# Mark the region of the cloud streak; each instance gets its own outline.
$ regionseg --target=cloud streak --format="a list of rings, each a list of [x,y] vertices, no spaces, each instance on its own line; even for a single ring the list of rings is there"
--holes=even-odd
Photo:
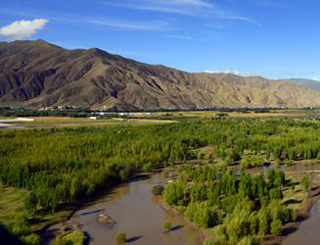
[[[136,21],[125,19],[120,19],[106,18],[102,16],[84,16],[68,14],[52,12],[43,13],[46,19],[37,19],[38,14],[30,9],[23,9],[19,8],[15,9],[8,9],[0,7],[0,13],[4,13],[8,15],[16,16],[22,16],[26,18],[36,18],[35,20],[43,20],[47,21],[45,24],[49,21],[57,21],[61,22],[83,24],[88,24],[107,27],[114,29],[121,29],[141,31],[159,31],[172,30],[172,21],[166,20],[142,21]],[[28,36],[22,37],[27,38]]]
[[[285,1],[277,0],[251,0],[250,2],[255,5],[261,7],[263,7],[277,9],[288,7],[287,3]]]
[[[196,38],[192,36],[186,35],[166,35],[165,37],[169,38],[178,39],[184,40],[195,41],[204,41],[207,39],[201,38]]]
[[[78,21],[87,23],[92,24],[109,27],[119,29],[135,30],[140,31],[161,31],[170,30],[170,23],[167,21],[142,22],[127,21],[119,20],[106,19],[100,18],[102,19],[96,18],[87,18],[83,19],[78,19]]]
[[[32,20],[24,20],[16,21],[8,25],[4,26],[0,28],[0,35],[8,37],[13,40],[17,40],[21,39],[28,38],[35,34],[39,31],[44,28],[44,26],[48,23],[48,19],[36,19]]]
[[[258,76],[254,74],[244,73],[239,71],[239,70],[236,69],[230,70],[231,69],[224,71],[217,71],[209,70],[205,70],[204,73],[213,74],[231,74],[239,76],[249,77],[254,76]]]
[[[220,8],[215,4],[209,2],[205,0],[129,0],[123,0],[122,2],[109,0],[108,0],[98,2],[104,4],[111,6],[144,11],[152,11],[168,13],[186,15],[198,17],[205,17],[210,18],[212,17],[220,19],[231,20],[235,20],[247,22],[256,25],[261,25],[250,18],[232,13],[228,11],[224,10]]]

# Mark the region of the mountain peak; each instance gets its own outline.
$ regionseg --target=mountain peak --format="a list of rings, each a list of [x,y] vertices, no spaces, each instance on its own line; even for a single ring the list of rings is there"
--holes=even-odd
[[[98,48],[71,50],[67,50],[40,39],[32,41],[17,41],[0,46],[0,106],[20,106],[34,108],[53,106],[67,106],[88,107],[93,109],[132,110],[179,109],[206,109],[216,107],[304,107],[320,105],[320,93],[291,83],[282,83],[259,77],[245,77],[227,74],[188,73],[161,65],[156,66],[142,63],[111,54]]]

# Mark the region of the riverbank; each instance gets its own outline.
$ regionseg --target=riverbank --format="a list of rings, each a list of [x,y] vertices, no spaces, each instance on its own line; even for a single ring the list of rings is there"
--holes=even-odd
[[[155,196],[155,201],[156,199],[157,204],[159,204],[165,211],[166,212],[172,216],[175,216],[180,218],[184,220],[195,232],[201,243],[202,245],[207,238],[208,238],[209,234],[209,230],[204,229],[197,226],[192,222],[179,213],[176,209],[167,204],[164,200],[162,196]]]
[[[319,200],[320,194],[320,187],[317,188],[317,193],[313,196],[305,207],[305,209],[301,211],[297,222],[290,222],[286,224],[282,227],[283,231],[281,236],[266,235],[262,240],[262,245],[275,245],[280,244],[291,234],[296,231],[299,225],[304,221],[309,218],[310,211],[314,204]],[[197,235],[201,241],[201,244],[204,244],[205,240],[209,238],[210,234],[210,229],[206,229],[198,227],[192,222],[179,213],[179,211],[167,204],[161,196],[157,196],[156,199],[158,204],[168,213],[173,216],[176,216],[185,220],[194,230]]]
[[[284,193],[285,197],[284,202],[290,207],[297,210],[297,217],[296,221],[285,224],[282,228],[282,232],[281,236],[275,236],[269,235],[265,236],[263,240],[263,244],[267,245],[271,245],[282,244],[289,236],[293,234],[298,230],[300,225],[307,220],[310,216],[312,207],[317,203],[320,198],[320,174],[318,170],[307,170],[309,171],[293,172],[285,172],[288,177],[292,180],[290,181],[296,182],[297,188],[293,193],[295,194],[289,194],[286,198],[287,192],[291,192],[291,190],[286,190]],[[298,185],[297,180],[302,178],[305,174],[311,179],[310,187],[310,191],[302,196],[303,192],[301,188],[300,183]],[[307,165],[312,166],[316,165],[316,163],[306,163]],[[300,195],[299,199],[296,197]]]
[[[35,231],[36,234],[40,235],[40,236],[45,244],[52,240],[57,236],[62,234],[66,229],[68,232],[71,230],[81,229],[81,224],[71,225],[68,226],[67,224],[81,208],[83,208],[90,204],[95,202],[101,198],[111,193],[113,189],[114,189],[137,179],[147,178],[160,172],[156,169],[154,172],[136,173],[130,177],[127,181],[123,182],[119,180],[120,181],[115,181],[108,183],[107,187],[99,191],[89,198],[84,198],[79,200],[73,204],[61,204],[60,210],[67,210],[70,212],[61,219],[46,225]]]
[[[288,201],[292,199],[296,200],[294,195],[298,195],[302,200],[297,200],[295,204],[287,204],[290,205],[299,205],[300,207],[298,220],[295,222],[291,222],[284,225],[282,235],[278,237],[269,235],[264,237],[263,244],[279,244],[283,241],[298,228],[299,224],[305,220],[309,216],[310,210],[315,202],[318,200],[320,192],[318,171],[310,172],[311,170],[307,174],[317,174],[317,178],[312,181],[312,191],[308,197],[307,201],[302,203],[303,197],[302,195],[303,193],[301,189],[300,184],[297,184],[297,189],[293,192],[290,190],[285,190],[285,194],[289,196],[284,201]],[[82,200],[82,203],[74,207],[73,214],[69,217],[67,221],[69,221],[74,215],[77,212],[81,209],[86,207],[105,197],[110,195],[112,200],[114,192],[117,188],[121,188],[131,184],[136,181],[142,181],[147,179],[152,176],[162,174],[164,169],[158,169],[157,171],[146,173],[137,173],[132,176],[127,182],[122,182],[118,181],[113,183],[104,190],[99,192],[90,199]],[[206,229],[200,228],[186,218],[181,215],[178,210],[177,210],[165,203],[162,197],[155,197],[154,199],[157,205],[158,205],[169,215],[183,220],[191,228],[193,232],[198,238],[199,244],[203,244],[204,241],[209,237],[211,229]],[[299,179],[305,173],[290,173],[290,177],[295,176],[295,180]],[[164,170],[171,172],[175,170],[171,168],[168,168]],[[64,225],[65,220],[64,222],[60,222],[62,229]],[[141,205],[143,205],[143,201],[144,200],[140,199]],[[54,235],[59,235],[59,230],[56,230],[57,233]],[[117,221],[117,216],[112,217]],[[74,226],[74,228],[79,228],[79,226]],[[151,189],[148,191],[151,192]],[[47,228],[50,230],[50,227]]]
[[[266,235],[262,240],[262,244],[279,244],[285,240],[289,235],[293,233],[297,230],[299,225],[309,217],[311,209],[318,200],[320,193],[320,181],[319,170],[316,170],[320,167],[315,164],[308,166],[310,168],[308,171],[304,171],[304,167],[298,171],[294,172],[290,172],[287,177],[287,184],[283,187],[282,191],[283,195],[282,202],[285,206],[291,210],[293,210],[291,215],[290,211],[290,219],[293,218],[294,222],[285,223],[282,227],[282,235],[280,236]],[[179,208],[175,208],[174,206],[169,206],[161,197],[157,197],[159,202],[166,211],[178,216],[183,217],[179,211]],[[310,192],[305,192],[304,185],[301,184],[301,181],[306,174],[311,180],[310,187]],[[204,241],[208,236],[210,231],[196,227],[199,235],[199,231],[203,238],[202,241]],[[262,171],[261,167],[259,171]],[[190,222],[190,220],[189,223],[194,224]]]
[[[310,212],[312,208],[318,201],[320,197],[320,190],[319,186],[317,189],[317,193],[311,196],[310,199],[306,200],[306,203],[303,208],[299,211],[299,215],[296,222],[290,222],[284,225],[283,224],[282,230],[282,234],[283,235],[279,236],[268,235],[263,238],[263,245],[276,245],[281,244],[291,235],[297,231],[300,225],[310,217]]]
[[[156,185],[161,184],[165,184],[166,180],[161,172],[157,171],[149,173],[140,173],[133,176],[129,181],[114,186],[96,196],[95,200],[89,201],[79,208],[72,217],[68,221],[49,228],[47,233],[51,232],[51,241],[53,234],[58,235],[65,230],[76,229],[80,228],[84,233],[91,237],[90,244],[95,245],[104,244],[104,241],[113,241],[118,232],[125,232],[130,244],[149,245],[147,244],[161,245],[165,244],[176,245],[186,244],[193,245],[203,244],[203,238],[199,238],[195,228],[177,215],[166,212],[159,204],[152,194],[151,190]],[[101,214],[108,216],[115,221],[113,224],[103,224],[98,221]],[[163,221],[169,221],[173,225],[171,233],[163,233],[162,227]],[[47,240],[46,245],[50,242]]]

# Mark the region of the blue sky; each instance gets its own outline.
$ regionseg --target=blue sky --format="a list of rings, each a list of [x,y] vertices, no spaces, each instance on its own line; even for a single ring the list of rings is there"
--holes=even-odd
[[[259,75],[271,78],[320,78],[320,17],[319,13],[320,2],[315,0],[160,0],[14,0],[1,0],[0,11],[0,41],[10,41],[14,39],[44,39],[69,49],[97,47],[112,53],[118,54],[144,62],[155,64],[162,64],[190,72],[215,71],[233,71],[237,73],[248,75]]]

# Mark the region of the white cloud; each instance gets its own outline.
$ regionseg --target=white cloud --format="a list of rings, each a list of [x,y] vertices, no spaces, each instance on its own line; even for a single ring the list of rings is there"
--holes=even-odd
[[[8,25],[4,26],[0,28],[0,35],[9,37],[9,38],[14,40],[27,38],[35,34],[40,30],[48,23],[48,19],[35,19],[33,20],[24,20],[16,21]]]
[[[213,74],[220,73],[231,74],[240,75],[241,73],[237,70],[232,70],[220,71],[216,71],[206,70],[203,72]]]
[[[229,69],[225,71],[217,71],[209,70],[205,70],[204,73],[215,74],[234,74],[234,75],[247,77],[258,76],[254,74],[240,72],[239,70],[235,69],[233,70]]]

